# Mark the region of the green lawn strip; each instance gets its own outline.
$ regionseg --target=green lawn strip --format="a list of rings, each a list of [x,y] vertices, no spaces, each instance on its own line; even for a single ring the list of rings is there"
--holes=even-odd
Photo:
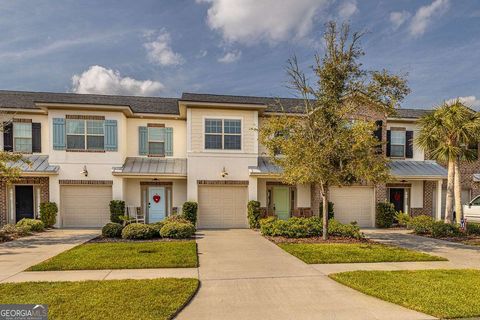
[[[305,262],[309,264],[349,263],[395,262],[416,261],[445,261],[448,259],[398,247],[375,243],[278,243],[281,248]]]
[[[90,243],[82,244],[27,269],[27,271],[77,270],[121,269],[164,268],[197,267],[198,263],[196,245],[195,241],[181,241],[173,242],[126,242],[104,243]]]
[[[330,275],[331,278],[345,285],[369,295],[440,318],[453,318],[476,317],[480,316],[480,270],[419,270],[417,271],[359,271],[339,273]]]
[[[97,320],[108,319],[120,320],[125,319],[171,319],[191,298],[195,294],[199,283],[197,279],[154,279],[150,280],[119,280],[97,281],[67,282],[33,282],[0,284],[0,304],[48,304],[49,319],[93,319]]]

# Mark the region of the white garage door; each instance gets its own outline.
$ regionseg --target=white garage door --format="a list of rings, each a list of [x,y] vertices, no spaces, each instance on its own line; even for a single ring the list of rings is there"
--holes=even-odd
[[[345,187],[341,188],[335,187],[330,189],[330,201],[334,203],[334,208],[335,218],[342,223],[348,223],[355,221],[362,227],[374,227],[374,189],[371,187]]]
[[[198,222],[199,228],[247,228],[247,193],[248,195],[247,187],[241,186],[199,186],[198,190],[199,202]]]
[[[101,227],[110,221],[109,203],[112,199],[112,190],[111,186],[61,186],[62,223],[64,227]]]

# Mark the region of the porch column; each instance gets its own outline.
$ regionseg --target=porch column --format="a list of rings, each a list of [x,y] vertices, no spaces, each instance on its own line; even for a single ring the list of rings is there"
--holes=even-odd
[[[124,197],[124,178],[115,176],[113,176],[112,195],[112,200],[125,200]]]
[[[54,202],[57,204],[58,208],[58,212],[55,227],[59,228],[60,227],[61,227],[63,222],[62,221],[63,215],[61,203],[60,190],[59,178],[58,175],[54,175],[56,176],[50,176],[49,179],[49,194],[50,200],[48,201]]]
[[[441,220],[442,200],[442,186],[443,180],[439,180],[438,179],[437,184],[436,193],[437,191],[436,200],[436,218],[437,220]]]
[[[249,176],[249,182],[248,189],[249,197],[249,201],[252,200],[258,200],[258,184],[257,177],[251,176]]]

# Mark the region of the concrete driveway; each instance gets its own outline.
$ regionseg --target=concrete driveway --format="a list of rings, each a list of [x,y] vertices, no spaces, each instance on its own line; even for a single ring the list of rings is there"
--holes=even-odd
[[[319,271],[285,252],[255,232],[248,230],[209,230],[200,232],[201,237],[197,240],[200,260],[199,275],[201,286],[199,292],[189,305],[178,315],[177,319],[310,319],[433,319],[432,317],[365,295],[335,282]]]
[[[52,257],[77,245],[96,237],[100,234],[100,230],[85,229],[54,229],[12,241],[0,244],[0,282],[13,276],[29,267]]]

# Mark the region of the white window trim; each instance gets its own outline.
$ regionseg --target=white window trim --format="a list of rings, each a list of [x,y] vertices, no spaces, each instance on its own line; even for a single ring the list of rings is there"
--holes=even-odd
[[[105,120],[80,119],[66,119],[65,122],[65,132],[66,140],[65,142],[66,146],[66,150],[76,150],[97,151],[105,151],[105,142],[103,148],[104,149],[90,149],[88,148],[87,137],[90,136],[101,136],[105,138]],[[67,122],[70,121],[84,121],[84,133],[82,134],[74,133],[70,133],[70,135],[67,131]],[[87,131],[87,121],[102,121],[103,123],[103,134],[88,134]],[[68,136],[84,136],[84,148],[82,149],[76,149],[68,148]]]
[[[406,129],[404,128],[400,128],[398,129],[390,129],[390,158],[403,159],[407,158],[406,157],[406,147],[407,143],[406,138]],[[403,145],[403,155],[401,156],[396,156],[392,155],[392,146],[402,146],[399,144],[394,144],[393,145],[391,136],[393,132],[403,132],[403,133],[405,137],[405,142]]]
[[[203,152],[214,153],[244,153],[244,118],[237,116],[210,116],[204,115],[202,118],[202,148]],[[207,119],[224,120],[240,120],[241,126],[241,134],[226,134],[229,135],[239,135],[240,139],[241,149],[223,149],[224,143],[223,137],[224,135],[224,124],[222,120],[222,149],[205,149],[205,137],[206,133],[205,122]]]
[[[31,122],[13,122],[12,125],[12,130],[13,148],[13,152],[31,154],[29,153],[33,153],[33,134],[32,130],[33,130]],[[18,124],[29,124],[30,126],[30,130],[31,134],[29,138],[23,137],[15,137],[15,128],[13,127]],[[29,139],[30,141],[30,150],[28,151],[20,151],[16,150],[16,139]]]
[[[147,149],[148,147],[147,154],[148,156],[157,157],[165,157],[165,133],[164,131],[163,141],[159,140],[150,140],[150,134],[149,130],[152,128],[161,128],[165,129],[165,127],[147,127]],[[157,143],[163,143],[163,154],[155,154],[150,152],[150,142]]]

